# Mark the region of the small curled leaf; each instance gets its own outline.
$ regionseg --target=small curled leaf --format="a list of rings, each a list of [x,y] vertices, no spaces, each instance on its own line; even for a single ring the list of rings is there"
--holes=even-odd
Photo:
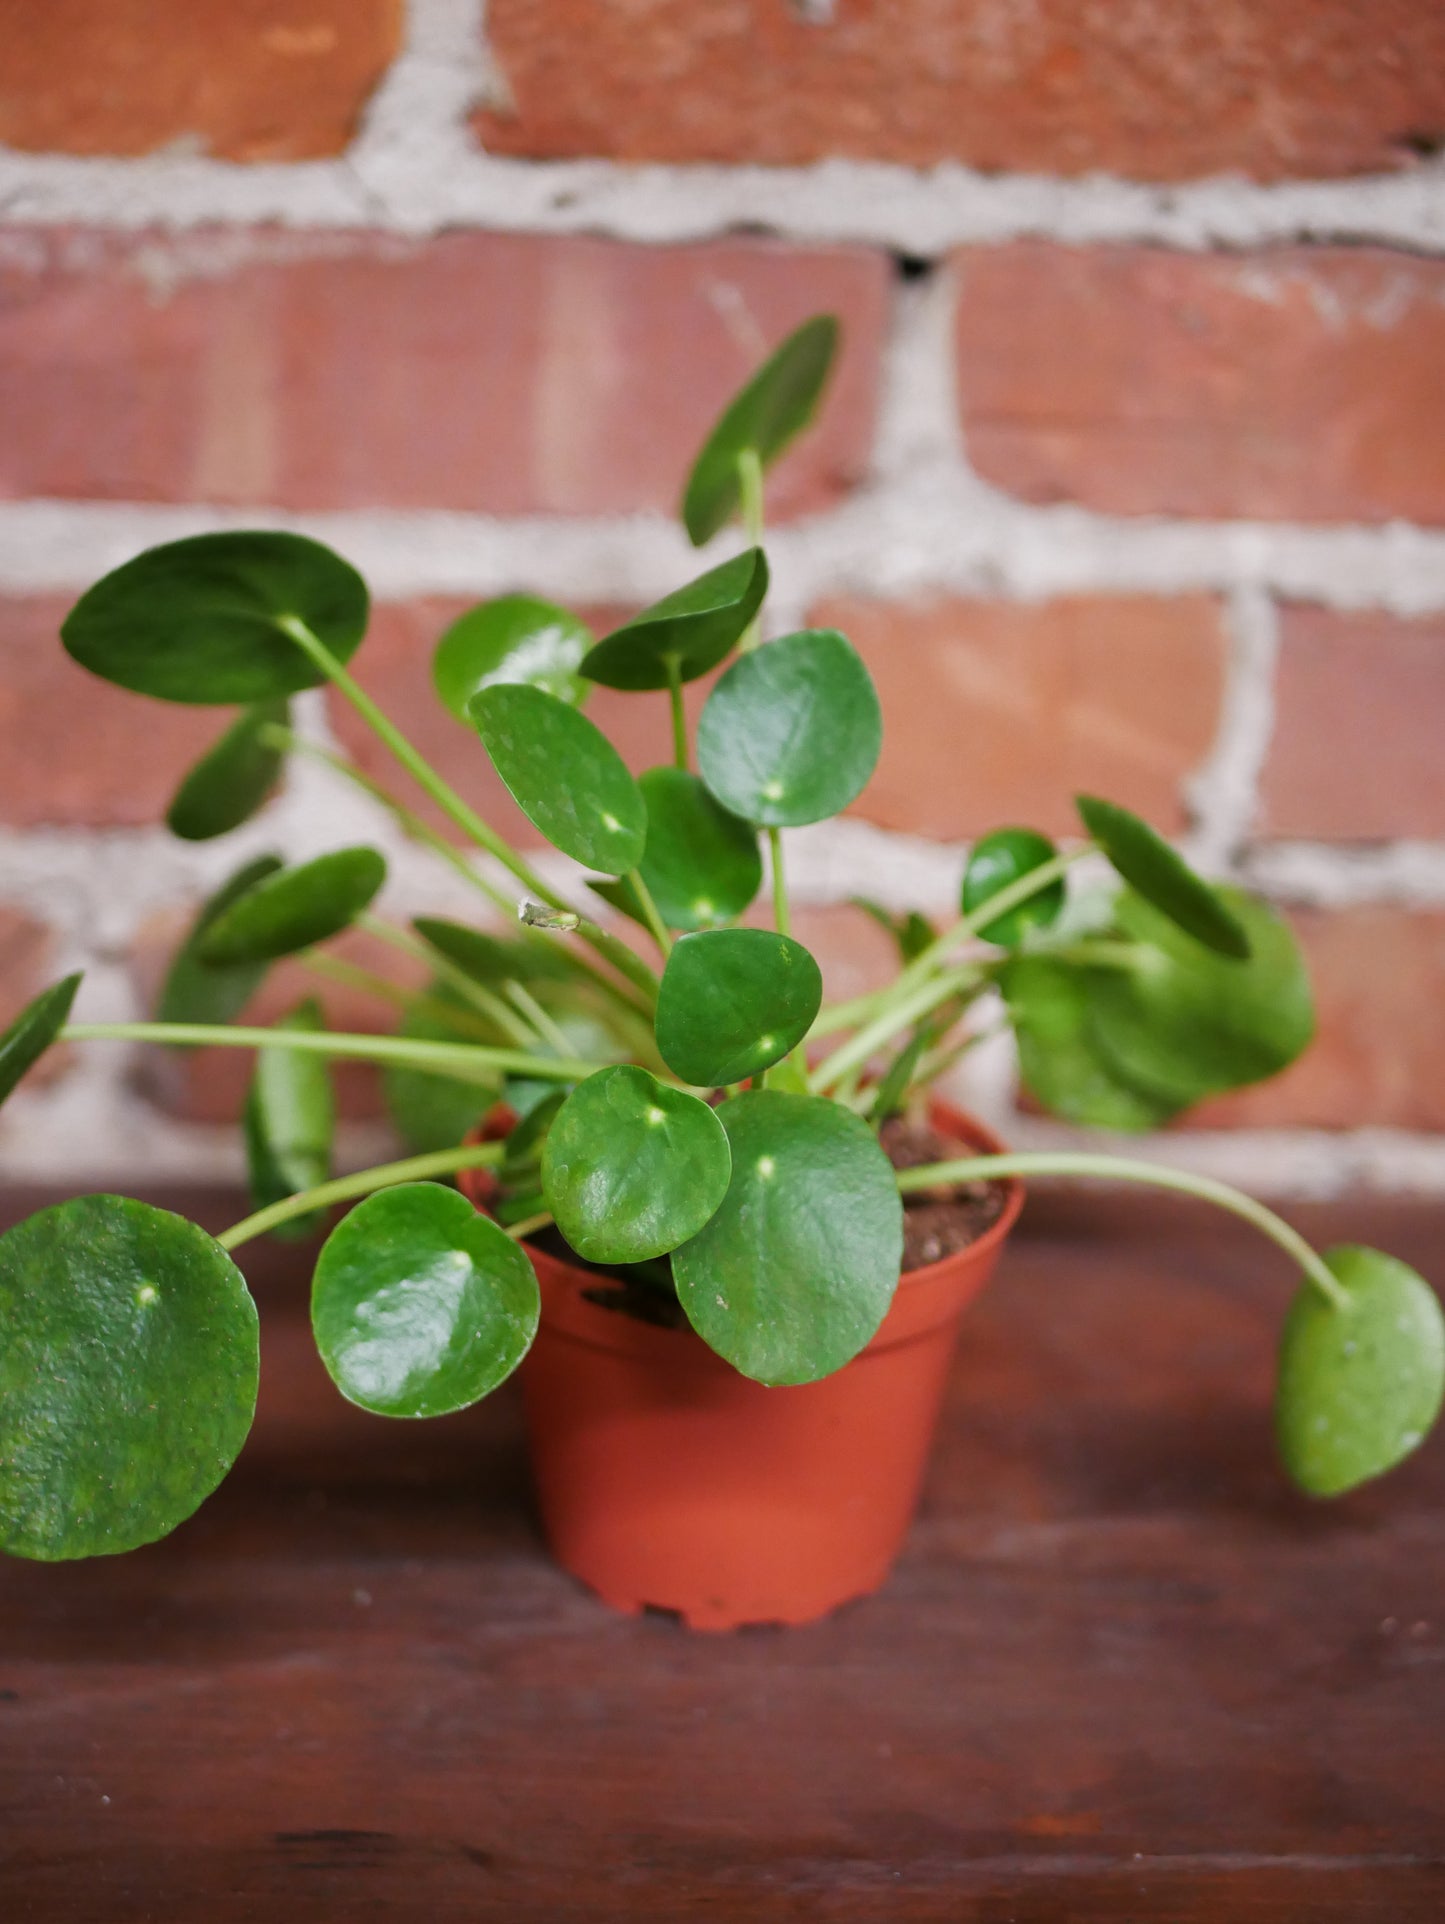
[[[1125,881],[1142,897],[1198,942],[1224,956],[1242,960],[1250,955],[1249,936],[1215,889],[1201,879],[1163,838],[1139,817],[1113,803],[1082,794],[1075,801],[1084,826]]]
[[[21,1080],[55,1041],[66,1022],[82,977],[82,972],[76,972],[48,988],[30,1002],[0,1035],[0,1104],[5,1101]]]
[[[179,838],[196,841],[212,839],[238,827],[256,813],[273,792],[284,765],[284,752],[267,739],[268,729],[287,725],[289,707],[283,698],[250,707],[184,777],[166,813],[166,824]]]
[[[335,1123],[335,1105],[329,1065],[321,1055],[285,1048],[259,1049],[243,1117],[253,1206],[258,1209],[322,1184],[328,1178]],[[316,1033],[325,1029],[320,1006],[310,997],[272,1025],[278,1029]],[[315,1213],[290,1219],[271,1233],[284,1240],[301,1239],[313,1233],[324,1217]]]
[[[266,974],[267,962],[244,962],[221,966],[203,962],[198,951],[205,934],[222,913],[261,882],[283,871],[281,858],[265,854],[242,866],[204,904],[172,961],[155,1009],[156,1019],[176,1023],[227,1024],[238,1015]]]
[[[263,961],[294,953],[334,935],[350,925],[378,893],[386,877],[386,862],[376,850],[361,846],[334,851],[298,866],[269,875],[218,913],[199,936],[196,952],[202,963],[224,965]]]

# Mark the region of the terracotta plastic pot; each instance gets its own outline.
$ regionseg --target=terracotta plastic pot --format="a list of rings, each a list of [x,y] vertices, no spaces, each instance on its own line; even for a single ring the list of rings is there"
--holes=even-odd
[[[530,1251],[542,1290],[542,1327],[521,1372],[539,1506],[554,1553],[562,1565],[619,1610],[665,1607],[698,1629],[725,1629],[752,1622],[802,1623],[876,1589],[886,1580],[916,1507],[961,1312],[986,1282],[1023,1203],[1022,1185],[1012,1182],[1003,1214],[976,1243],[955,1255],[904,1276],[889,1314],[867,1349],[842,1371],[814,1385],[769,1389],[740,1376],[690,1331],[657,1327],[588,1299],[600,1278],[537,1251]],[[1000,1147],[979,1125],[946,1105],[936,1106],[933,1125],[967,1151]]]

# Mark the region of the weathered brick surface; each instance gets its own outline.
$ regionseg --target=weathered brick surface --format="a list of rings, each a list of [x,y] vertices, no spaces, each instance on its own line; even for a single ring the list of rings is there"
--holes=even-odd
[[[1445,914],[1371,905],[1333,912],[1301,910],[1292,917],[1308,960],[1316,993],[1319,1024],[1315,1042],[1298,1063],[1272,1081],[1202,1106],[1187,1119],[1189,1125],[1214,1128],[1256,1127],[1346,1129],[1375,1125],[1438,1132],[1445,1127]]]
[[[4,1029],[36,995],[56,978],[51,931],[28,914],[10,904],[0,904],[0,1030]],[[27,1074],[24,1085],[29,1088],[41,1087],[63,1073],[70,1058],[70,1044],[50,1050]]]
[[[1427,523],[1445,522],[1445,382],[1445,263],[1372,248],[1295,248],[1196,256],[1152,248],[1071,249],[1040,242],[971,250],[958,257],[957,367],[962,421],[969,458],[983,478],[1032,503],[1074,501],[1111,513],[1373,522],[1399,517]]]
[[[189,500],[305,508],[449,508],[505,514],[673,510],[702,435],[762,350],[819,308],[839,311],[848,335],[837,379],[816,428],[779,464],[769,490],[769,513],[781,517],[824,506],[856,482],[867,462],[890,280],[886,259],[859,249],[795,248],[751,240],[652,250],[598,240],[464,233],[417,241],[362,233],[145,236],[13,231],[0,236],[0,495]]]
[[[1206,9],[1185,0],[1158,0],[1148,8],[1081,7],[1073,0],[1016,6],[1009,0],[844,0],[816,5],[793,0],[634,0],[602,7],[585,0],[489,0],[487,35],[505,82],[507,104],[478,116],[478,134],[492,150],[539,157],[603,155],[635,160],[800,163],[840,154],[923,166],[954,159],[980,168],[1073,174],[1098,169],[1158,180],[1237,170],[1263,178],[1346,174],[1406,164],[1445,120],[1445,17],[1417,0],[1221,0]]]
[[[66,655],[58,638],[59,624],[71,604],[70,598],[44,596],[0,600],[0,822],[13,827],[129,826],[152,823],[162,815],[185,768],[223,731],[232,713],[148,700],[114,687],[85,672]]]
[[[878,685],[886,724],[878,772],[853,811],[885,827],[943,840],[966,837],[1003,823],[1025,822],[1054,833],[1078,827],[1070,799],[1077,790],[1097,791],[1145,814],[1167,832],[1181,827],[1180,784],[1211,744],[1217,723],[1225,650],[1218,604],[1208,598],[1099,597],[1063,598],[1036,604],[943,598],[899,603],[850,599],[824,602],[810,619],[843,630],[860,650]]]
[[[137,1085],[156,1106],[177,1117],[201,1123],[231,1123],[240,1119],[255,1060],[252,1051],[222,1047],[179,1050],[157,1046],[144,1048],[138,1058]],[[350,985],[323,980],[290,958],[275,965],[237,1021],[267,1025],[308,996],[319,999],[329,1029],[361,1033],[388,1033],[396,1027],[397,1009]],[[143,1009],[153,1008],[174,952],[190,924],[189,914],[169,913],[153,917],[141,928],[130,957],[131,974]],[[409,987],[419,986],[425,971],[392,948],[361,931],[349,931],[327,947],[329,952]],[[381,1114],[380,1072],[369,1064],[339,1062],[333,1066],[339,1114],[348,1119],[366,1119]]]
[[[1410,621],[1379,612],[1337,612],[1317,606],[1294,605],[1282,609],[1274,734],[1264,774],[1260,832],[1266,835],[1348,841],[1445,836],[1445,765],[1441,732],[1445,714],[1445,616]]]
[[[349,143],[366,101],[399,48],[403,0],[229,0],[222,7],[189,0],[0,0],[0,143],[19,149],[91,155],[138,155],[173,146],[243,162],[300,160],[338,153]]]

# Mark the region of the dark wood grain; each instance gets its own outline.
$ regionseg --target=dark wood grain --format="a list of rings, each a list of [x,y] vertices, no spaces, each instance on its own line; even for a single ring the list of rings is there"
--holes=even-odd
[[[891,1587],[812,1629],[700,1638],[663,1619],[614,1617],[548,1564],[530,1513],[515,1398],[430,1425],[387,1424],[341,1405],[314,1361],[304,1313],[304,1257],[269,1249],[253,1262],[264,1327],[263,1405],[253,1441],[223,1492],[168,1542],[114,1563],[0,1566],[0,1916],[7,1920],[345,1920],[858,1920],[1301,1924],[1445,1918],[1445,1448],[1430,1447],[1392,1480],[1326,1509],[1291,1494],[1273,1465],[1267,1416],[1272,1347],[1290,1280],[1268,1247],[1184,1205],[1035,1204],[994,1285],[968,1318],[923,1514]],[[1309,1232],[1375,1241],[1440,1270],[1445,1211],[1374,1206],[1297,1212]],[[236,1213],[209,1197],[213,1224]]]

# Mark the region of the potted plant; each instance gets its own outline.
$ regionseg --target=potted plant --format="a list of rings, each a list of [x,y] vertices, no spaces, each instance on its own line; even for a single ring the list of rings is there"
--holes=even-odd
[[[816,961],[790,931],[783,832],[848,808],[872,774],[883,726],[868,670],[841,633],[813,630],[761,641],[763,473],[814,413],[836,349],[837,324],[820,316],[785,341],[725,411],[692,469],[682,519],[699,545],[740,519],[745,546],[599,641],[568,611],[519,595],[474,608],[443,635],[432,666],[437,691],[540,832],[591,877],[603,920],[564,898],[420,756],[349,673],[369,612],[365,584],[334,552],[291,533],[218,533],[155,548],[104,577],[67,617],[63,643],[85,668],[139,694],[241,711],[176,794],[167,820],[185,838],[225,834],[263,805],[288,754],[317,755],[392,811],[410,835],[521,921],[511,932],[433,917],[400,929],[370,916],[386,865],[370,847],[342,848],[296,866],[251,860],[207,903],[175,959],[151,1023],[70,1023],[78,976],[41,995],[0,1039],[0,1095],[58,1038],[229,1045],[256,1052],[245,1130],[256,1209],[220,1236],[135,1199],[88,1195],[42,1211],[0,1237],[0,1544],[17,1555],[61,1559],[126,1550],[170,1532],[226,1475],[252,1423],[258,1365],[256,1312],[232,1253],[257,1235],[323,1235],[334,1204],[355,1203],[321,1241],[311,1295],[317,1347],[343,1396],[387,1417],[441,1415],[482,1398],[522,1364],[543,1511],[561,1560],[618,1604],[671,1606],[696,1624],[806,1618],[881,1582],[909,1521],[959,1311],[982,1282],[1019,1208],[1021,1176],[1094,1176],[1160,1185],[1231,1209],[1271,1237],[1303,1273],[1280,1347],[1276,1429],[1286,1469],[1307,1492],[1332,1495],[1387,1470],[1414,1448],[1439,1413],[1445,1333],[1436,1296],[1410,1268],[1369,1248],[1316,1252],[1262,1204],[1203,1176],[1087,1153],[1009,1154],[928,1091],[978,1035],[980,1009],[1002,1009],[1033,1097],[1060,1117],[1129,1131],[1154,1127],[1202,1096],[1274,1074],[1306,1046],[1313,1024],[1309,987],[1288,927],[1259,901],[1200,879],[1141,819],[1099,798],[1079,797],[1080,839],[1064,851],[1030,829],[1005,828],[975,844],[960,880],[960,914],[945,926],[871,907],[897,939],[899,970],[881,990],[829,1003]],[[504,890],[382,786],[291,732],[288,697],[327,682],[342,695],[458,831],[518,885]],[[332,1034],[311,1001],[262,1029],[235,1022],[271,961],[288,954],[405,1005],[396,1034]],[[332,1178],[330,1060],[382,1063],[392,1109],[415,1153],[386,1166]],[[655,703],[665,755],[636,780],[583,708],[597,683]],[[336,960],[323,945],[359,922],[426,963],[428,986],[415,992]],[[690,740],[683,685],[721,668]],[[771,866],[771,926],[742,924],[764,884],[763,843]],[[650,960],[617,934],[621,917],[653,946]],[[1108,883],[1071,887],[1086,853]]]

